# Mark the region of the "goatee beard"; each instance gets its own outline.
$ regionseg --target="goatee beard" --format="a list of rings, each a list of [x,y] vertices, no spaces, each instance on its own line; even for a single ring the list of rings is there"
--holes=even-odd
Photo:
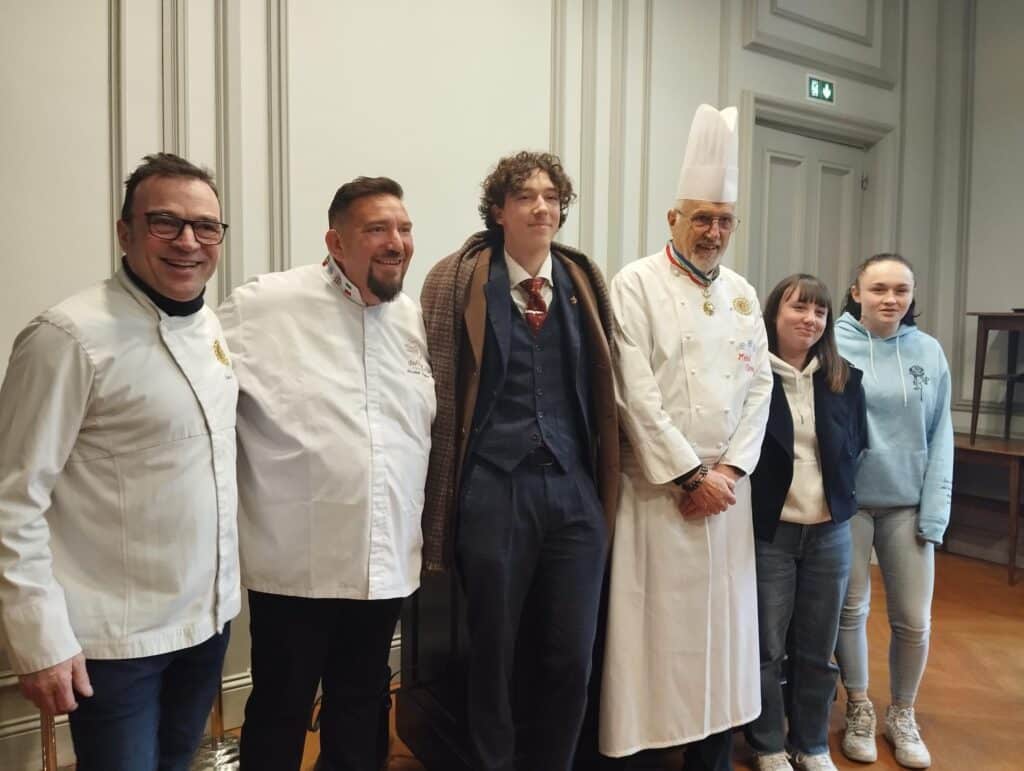
[[[382,302],[391,302],[401,293],[402,289],[403,279],[401,278],[394,282],[386,283],[377,278],[371,267],[367,277],[367,285],[371,292]]]

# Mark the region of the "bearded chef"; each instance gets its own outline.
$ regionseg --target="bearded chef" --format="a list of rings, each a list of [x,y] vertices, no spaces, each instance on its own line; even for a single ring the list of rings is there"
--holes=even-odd
[[[659,252],[624,267],[611,282],[620,417],[632,447],[623,458],[622,488],[612,555],[607,632],[600,717],[601,753],[618,758],[686,745],[684,769],[731,769],[731,730],[756,718],[760,711],[760,695],[755,570],[749,476],[757,462],[767,420],[772,383],[766,334],[754,288],[743,277],[719,263],[739,222],[735,215],[738,177],[737,110],[700,105],[692,123],[674,205],[666,214],[672,238]]]

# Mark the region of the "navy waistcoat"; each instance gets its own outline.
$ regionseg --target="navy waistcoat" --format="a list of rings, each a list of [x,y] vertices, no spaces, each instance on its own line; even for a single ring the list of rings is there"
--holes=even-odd
[[[483,357],[480,393],[475,411],[470,452],[507,471],[514,469],[528,454],[543,445],[550,451],[563,470],[569,470],[579,463],[589,464],[590,451],[589,410],[590,396],[588,380],[577,375],[587,364],[586,348],[570,275],[553,257],[554,300],[544,324],[536,338],[511,297],[507,267],[503,258],[492,259],[487,291],[489,320]]]

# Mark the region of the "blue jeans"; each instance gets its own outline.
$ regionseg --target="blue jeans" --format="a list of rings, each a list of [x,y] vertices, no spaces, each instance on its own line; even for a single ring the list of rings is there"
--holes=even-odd
[[[825,523],[806,526],[781,521],[772,542],[755,540],[761,673],[762,713],[745,730],[748,742],[757,753],[774,753],[788,749],[785,722],[789,718],[788,747],[803,753],[818,754],[828,751],[828,727],[838,668],[831,660],[837,639],[840,612],[846,592],[850,566],[850,529],[848,523]],[[782,684],[783,673],[789,685],[784,697]]]
[[[204,726],[220,684],[222,665],[229,637],[229,625],[223,632],[198,645],[174,652],[141,658],[112,660],[88,659],[86,665],[95,696],[79,699],[79,708],[68,715],[77,762],[77,771],[187,771],[202,736]]]
[[[870,554],[874,545],[885,587],[887,611],[891,630],[889,657],[891,699],[894,704],[913,705],[926,665],[930,633],[931,605],[934,586],[934,545],[917,538],[917,508],[860,510],[851,520],[852,556],[849,591],[842,613],[837,650],[844,685],[847,690],[868,690],[868,652],[866,624],[870,609]]]

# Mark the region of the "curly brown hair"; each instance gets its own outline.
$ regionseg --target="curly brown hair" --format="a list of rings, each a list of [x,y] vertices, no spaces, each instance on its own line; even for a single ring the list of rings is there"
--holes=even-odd
[[[564,224],[569,206],[576,197],[571,180],[563,169],[560,159],[553,154],[542,152],[521,151],[517,154],[501,158],[493,170],[481,184],[482,192],[478,210],[485,223],[487,230],[493,233],[502,233],[504,228],[494,219],[493,207],[504,207],[507,196],[516,192],[535,171],[545,171],[558,192],[560,213],[559,228]]]

